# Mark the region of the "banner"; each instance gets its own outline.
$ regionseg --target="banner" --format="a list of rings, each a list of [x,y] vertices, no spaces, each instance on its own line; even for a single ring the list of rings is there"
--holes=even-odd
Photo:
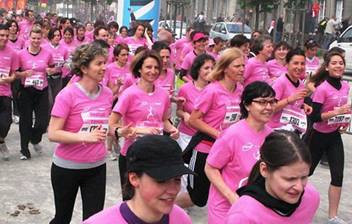
[[[126,0],[122,1],[118,1],[118,22],[121,27],[123,25],[129,27],[130,21],[131,23],[131,18],[135,18],[137,21],[144,22],[149,22],[152,26],[155,34],[157,33],[158,27],[159,18],[160,10],[160,0]]]
[[[15,7],[16,5],[16,10],[22,9],[22,10],[26,7],[27,1],[28,0],[0,0],[0,8],[4,8],[8,10],[13,10]]]

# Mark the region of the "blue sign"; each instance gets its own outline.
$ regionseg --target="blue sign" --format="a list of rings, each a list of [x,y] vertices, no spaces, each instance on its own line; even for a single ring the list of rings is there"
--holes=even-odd
[[[149,22],[152,26],[155,34],[157,33],[158,27],[159,18],[160,10],[160,0],[125,0],[121,1],[118,1],[118,17],[119,17],[118,21],[121,27],[121,24],[128,27],[131,21],[131,13],[133,13],[137,21],[144,22]]]

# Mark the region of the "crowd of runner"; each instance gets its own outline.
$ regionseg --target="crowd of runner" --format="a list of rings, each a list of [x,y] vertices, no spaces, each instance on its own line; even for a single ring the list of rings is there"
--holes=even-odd
[[[188,27],[185,37],[175,40],[171,30],[163,29],[154,32],[150,25],[133,21],[128,28],[112,21],[107,24],[99,20],[82,24],[75,19],[61,18],[53,14],[37,16],[29,9],[21,15],[11,15],[2,10],[0,17],[0,152],[3,160],[10,160],[10,154],[17,154],[22,161],[32,158],[31,147],[39,155],[44,150],[40,144],[43,134],[47,132],[50,141],[58,143],[52,158],[51,180],[55,203],[55,215],[50,223],[70,223],[78,189],[82,196],[83,223],[192,223],[184,209],[194,206],[207,206],[209,224],[234,223],[311,223],[319,206],[319,192],[307,181],[325,154],[331,174],[327,223],[332,224],[346,223],[337,216],[343,182],[344,150],[341,134],[348,128],[351,118],[351,108],[348,100],[349,86],[342,78],[345,67],[344,51],[337,47],[326,52],[322,60],[317,57],[318,44],[313,40],[307,40],[303,49],[293,48],[286,42],[273,43],[271,37],[259,31],[252,32],[252,39],[237,34],[229,42],[218,38],[210,39],[208,34]],[[103,211],[106,189],[106,161],[108,157],[118,161],[123,202]],[[19,123],[20,148],[7,148],[6,138],[12,123]]]

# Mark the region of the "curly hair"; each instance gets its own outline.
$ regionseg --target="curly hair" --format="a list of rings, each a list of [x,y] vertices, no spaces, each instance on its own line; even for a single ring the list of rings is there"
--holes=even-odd
[[[107,57],[107,51],[103,48],[96,44],[85,44],[78,47],[77,47],[72,56],[72,72],[77,75],[81,77],[82,77],[83,73],[82,72],[82,66],[88,67],[91,62],[98,56],[102,56]]]

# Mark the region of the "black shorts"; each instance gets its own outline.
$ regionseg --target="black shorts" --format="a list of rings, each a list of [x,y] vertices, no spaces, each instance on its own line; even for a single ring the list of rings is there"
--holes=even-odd
[[[210,185],[210,183],[206,175],[204,170],[208,153],[204,153],[193,150],[193,153],[188,167],[198,175],[188,175],[187,188],[189,194],[191,199],[194,204],[200,207],[204,207],[207,203]]]

